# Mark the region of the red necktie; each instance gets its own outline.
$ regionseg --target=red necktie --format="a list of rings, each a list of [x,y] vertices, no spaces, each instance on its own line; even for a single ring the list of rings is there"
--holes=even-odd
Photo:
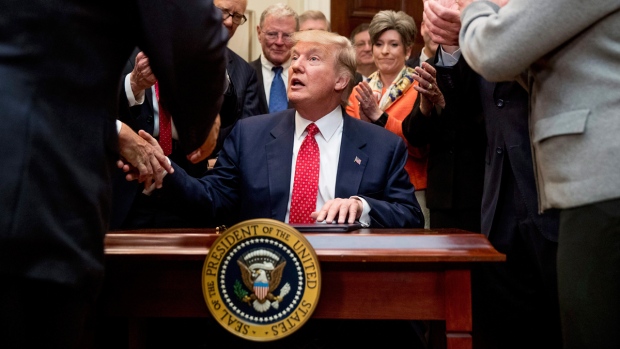
[[[314,137],[319,131],[318,127],[313,123],[306,128],[308,133],[301,145],[297,155],[289,219],[289,223],[311,223],[314,221],[309,215],[316,210],[316,203],[318,191],[318,187],[320,164],[320,154],[317,142]]]
[[[156,97],[159,104],[159,143],[163,151],[166,156],[172,153],[172,139],[171,118],[169,113],[163,108],[161,103],[159,103],[159,92],[158,81],[155,84]]]

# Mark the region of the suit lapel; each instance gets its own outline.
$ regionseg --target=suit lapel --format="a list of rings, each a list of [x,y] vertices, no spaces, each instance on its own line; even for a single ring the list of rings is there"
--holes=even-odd
[[[265,93],[263,76],[262,71],[262,65],[260,59],[260,55],[259,58],[251,63],[256,72],[257,76],[259,91],[258,91],[261,102],[266,108],[268,111],[268,105],[266,97],[266,93]]]
[[[343,111],[344,117],[343,133],[342,138],[336,183],[335,197],[347,198],[358,193],[364,171],[369,159],[368,154],[363,150],[366,144],[366,138],[353,119]]]
[[[294,115],[295,111],[290,109],[281,112],[279,117],[281,121],[269,132],[274,139],[266,144],[266,151],[268,171],[268,177],[270,192],[270,198],[272,205],[272,217],[278,220],[284,221],[287,209],[288,200],[290,195],[291,167],[294,136]]]
[[[226,54],[227,60],[227,72],[230,78],[232,79],[233,76],[235,76],[235,65],[233,64],[233,60],[232,55],[229,48],[227,48],[226,53],[227,51],[227,56]]]

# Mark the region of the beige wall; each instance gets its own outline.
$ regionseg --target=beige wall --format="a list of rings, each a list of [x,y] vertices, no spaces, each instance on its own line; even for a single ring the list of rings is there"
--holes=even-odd
[[[261,13],[269,6],[279,2],[283,2],[287,4],[296,11],[301,13],[306,10],[320,10],[330,19],[330,10],[331,0],[248,0],[248,4],[246,12],[247,22],[237,29],[234,36],[229,42],[228,46],[239,55],[249,61],[257,59],[261,53],[261,47],[256,34],[256,28],[260,19]]]

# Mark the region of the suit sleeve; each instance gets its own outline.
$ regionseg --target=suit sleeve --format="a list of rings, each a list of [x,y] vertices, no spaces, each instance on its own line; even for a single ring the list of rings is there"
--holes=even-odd
[[[489,1],[475,1],[465,8],[461,15],[462,24],[459,39],[463,55],[473,69],[489,81],[506,81],[513,80],[536,61],[559,47],[579,33],[620,8],[620,3],[616,0],[595,0],[585,3],[579,0],[559,1],[519,0],[511,1],[499,11],[499,6]]]
[[[201,146],[207,137],[220,108],[225,85],[225,52],[228,36],[221,22],[221,16],[210,0],[183,2],[160,0],[140,0],[138,5],[144,14],[140,21],[145,36],[139,45],[149,58],[150,65],[158,79],[160,86],[160,101],[174,116],[181,147],[185,153],[189,153]]]
[[[403,140],[399,137],[395,143],[389,167],[387,170],[387,178],[384,191],[379,196],[361,195],[368,203],[371,209],[369,214],[371,219],[370,227],[377,228],[424,228],[424,218],[414,193],[414,188],[404,167],[407,160],[407,149]]]
[[[268,110],[260,101],[259,92],[259,88],[263,87],[259,85],[256,71],[252,67],[248,65],[249,70],[250,68],[250,73],[246,87],[244,103],[243,104],[242,118],[244,118],[256,115],[267,114]]]

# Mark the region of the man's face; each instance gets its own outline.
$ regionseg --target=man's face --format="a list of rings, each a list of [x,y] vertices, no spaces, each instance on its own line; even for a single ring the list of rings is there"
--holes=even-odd
[[[357,64],[364,65],[368,65],[374,63],[373,59],[372,48],[370,37],[368,30],[355,34],[353,44],[355,48]]]
[[[336,62],[333,51],[329,46],[325,46],[312,42],[298,42],[292,50],[291,55],[291,66],[289,67],[288,82],[288,96],[290,101],[296,104],[300,102],[310,102],[314,105],[334,108],[339,103],[342,90],[346,87],[346,81],[337,73]]]
[[[321,30],[328,31],[328,27],[326,21],[325,21],[321,19],[309,19],[300,24],[300,31],[307,30]]]
[[[269,16],[265,18],[262,28],[258,25],[257,29],[259,41],[261,43],[263,55],[272,63],[277,66],[284,64],[290,57],[290,51],[293,44],[292,40],[292,35],[295,31],[296,27],[296,23],[293,16],[277,18],[273,16]]]
[[[224,12],[244,15],[247,5],[247,0],[214,0],[214,5],[219,8]],[[227,29],[229,33],[229,39],[233,36],[236,30],[239,25],[233,22],[233,18],[234,17],[230,16],[223,20],[223,24]]]

